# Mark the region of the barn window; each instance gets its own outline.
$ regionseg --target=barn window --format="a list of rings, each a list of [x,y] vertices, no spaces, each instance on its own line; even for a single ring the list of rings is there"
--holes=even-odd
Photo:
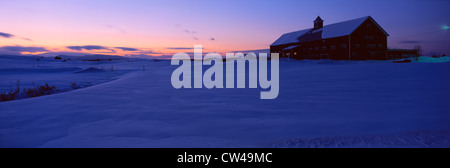
[[[347,47],[346,44],[341,44],[341,48],[344,49]]]
[[[375,56],[375,52],[371,52],[371,54],[370,52],[371,56]]]
[[[331,50],[335,50],[336,46],[335,48],[335,45],[331,45],[330,48]]]
[[[309,47],[309,51],[312,51],[314,49],[310,48]]]
[[[380,49],[383,48],[383,44],[379,44],[379,47]]]
[[[366,26],[368,27],[366,28],[370,28],[371,26],[371,24],[369,22]]]
[[[374,44],[367,44],[367,48],[376,48],[376,45]]]
[[[295,57],[297,54],[297,52],[294,52]]]
[[[319,51],[319,47],[315,47],[315,51]]]
[[[325,51],[327,49],[326,46],[322,46],[322,50]]]
[[[356,46],[355,44],[356,48],[360,48],[360,44],[356,44]]]

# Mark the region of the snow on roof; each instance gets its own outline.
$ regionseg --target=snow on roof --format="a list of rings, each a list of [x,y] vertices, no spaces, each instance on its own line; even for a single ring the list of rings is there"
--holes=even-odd
[[[315,30],[311,33],[316,33],[322,31],[321,38],[322,39],[324,39],[344,36],[349,35],[354,31],[365,21],[370,18],[372,17],[369,16],[359,18],[355,19],[341,22],[327,25],[322,28],[318,30]],[[312,28],[308,28],[310,29],[306,29],[289,33],[284,34],[271,45],[272,46],[273,46],[292,43],[298,42],[302,42],[305,40],[298,40],[301,39],[306,39],[304,38],[299,38],[302,36],[306,34],[312,30]],[[388,35],[376,22],[372,19],[373,22],[387,35]]]
[[[326,39],[327,38],[339,37],[342,36],[349,35],[355,30],[365,21],[370,17],[368,16],[360,18],[359,18],[347,21],[327,25],[323,27],[322,38]]]
[[[284,34],[274,42],[271,46],[278,45],[286,44],[291,43],[298,42],[298,40],[297,38],[303,35],[313,29],[311,28],[303,30],[288,33]]]
[[[295,46],[290,46],[283,49],[283,50],[287,50],[292,49],[300,46],[298,45],[293,45]]]

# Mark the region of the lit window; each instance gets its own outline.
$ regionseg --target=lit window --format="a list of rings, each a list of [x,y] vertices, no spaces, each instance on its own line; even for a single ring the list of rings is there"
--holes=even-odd
[[[297,52],[294,52],[294,55],[297,55]]]

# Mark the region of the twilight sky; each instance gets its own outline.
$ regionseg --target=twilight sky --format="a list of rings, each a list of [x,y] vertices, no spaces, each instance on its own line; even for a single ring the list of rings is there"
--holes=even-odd
[[[202,44],[205,52],[217,52],[222,53],[230,51],[264,49],[268,48],[271,43],[284,33],[312,27],[312,22],[319,14],[324,21],[325,25],[370,15],[389,33],[388,42],[388,48],[412,48],[419,43],[424,50],[425,54],[437,53],[450,55],[450,34],[443,28],[450,25],[450,1],[442,0],[287,0],[273,0],[269,1],[259,0],[163,0],[0,0],[0,54],[34,54],[70,52],[150,56],[170,55],[176,52],[193,52],[192,48],[194,44]]]

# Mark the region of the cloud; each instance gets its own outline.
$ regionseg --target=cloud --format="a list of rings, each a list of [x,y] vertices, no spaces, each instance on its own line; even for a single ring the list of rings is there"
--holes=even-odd
[[[4,47],[0,47],[0,49],[3,49],[11,51],[24,52],[40,52],[49,51],[43,47],[30,47],[14,46],[2,46]]]
[[[122,29],[121,28],[114,25],[105,25],[105,27],[118,30],[119,31],[122,33],[126,34],[126,31]]]
[[[192,49],[194,48],[184,47],[168,47],[165,49],[176,50],[185,50]]]
[[[415,40],[402,40],[404,41],[399,41],[399,43],[409,44],[414,43],[421,43],[421,41]]]
[[[136,48],[124,47],[115,47],[113,48],[119,49],[125,51],[138,51],[140,50]]]
[[[28,41],[32,41],[34,40],[30,40],[32,39],[22,37],[21,39]]]
[[[107,49],[108,51],[108,48],[106,47],[95,45],[87,45],[83,46],[67,46],[66,48],[73,50],[75,50],[80,51],[84,49],[87,50],[96,50]]]
[[[29,41],[33,41],[31,39],[23,37],[18,37],[12,34],[1,32],[0,33],[0,37],[9,38],[16,38],[16,37],[21,39],[24,40]]]
[[[195,40],[199,40],[199,38],[195,37],[191,37]]]
[[[183,32],[189,34],[196,34],[197,32],[192,30],[184,29],[183,28]]]
[[[168,47],[165,49],[176,50],[192,50],[195,48],[191,47]],[[204,47],[201,49],[206,49]]]
[[[42,47],[32,47],[14,46],[2,46],[4,47],[0,47],[0,54],[17,54],[21,55],[21,52],[45,52],[50,51]]]
[[[145,51],[141,50],[137,53],[140,54],[145,54],[143,55],[148,54],[160,54],[162,53],[151,51],[153,50],[149,50]]]
[[[14,35],[7,33],[0,32],[0,37],[9,38],[15,37],[14,36]]]
[[[270,49],[255,49],[253,50],[245,50],[231,51],[232,53],[236,53],[240,52],[244,53],[248,53],[252,52],[257,54],[258,53],[270,53]]]
[[[217,39],[213,38],[210,38],[211,41],[215,41]]]

